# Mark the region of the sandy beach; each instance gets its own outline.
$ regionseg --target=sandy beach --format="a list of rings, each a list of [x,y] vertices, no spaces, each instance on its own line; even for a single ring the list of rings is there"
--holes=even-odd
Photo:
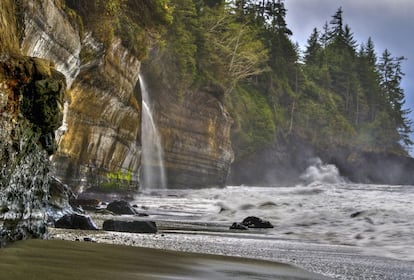
[[[16,280],[21,279],[103,279],[188,279],[264,279],[329,279],[324,277],[308,272],[293,266],[274,262],[224,256],[181,252],[176,251],[88,242],[79,242],[56,240],[30,240],[16,243],[5,249],[0,250],[0,279]]]
[[[51,239],[80,240],[80,244],[84,240],[92,240],[92,242],[114,244],[122,244],[134,247],[143,247],[180,252],[203,253],[215,255],[248,258],[263,261],[290,264],[320,275],[310,274],[303,279],[411,279],[414,274],[414,266],[412,262],[377,256],[375,250],[369,251],[352,246],[330,245],[271,238],[259,233],[243,233],[217,232],[168,230],[153,234],[136,234],[100,231],[96,232],[89,232],[74,230],[51,229],[50,235]],[[259,278],[251,277],[235,279],[291,279],[285,274],[286,278]],[[212,278],[207,279],[227,279],[227,278]]]

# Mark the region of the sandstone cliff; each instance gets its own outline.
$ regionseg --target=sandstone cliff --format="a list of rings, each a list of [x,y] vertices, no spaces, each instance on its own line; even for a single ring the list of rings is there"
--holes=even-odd
[[[138,77],[140,62],[121,46],[119,40],[113,41],[109,49],[105,51],[90,37],[86,37],[83,42],[83,48],[89,48],[95,55],[92,60],[83,64],[69,91],[68,100],[68,108],[65,120],[67,128],[59,143],[59,150],[54,160],[56,164],[56,171],[64,180],[69,182],[73,179],[78,180],[86,180],[91,184],[98,184],[105,178],[107,174],[120,171],[133,174],[131,184],[138,182],[140,163],[140,116],[141,112],[140,97],[135,91],[135,87]]]
[[[22,1],[21,5],[24,12],[24,35],[21,45],[23,53],[32,56],[41,57],[53,61],[59,71],[65,74],[68,85],[68,93],[65,98],[65,108],[64,125],[58,129],[58,150],[54,158],[55,174],[65,182],[77,187],[81,181],[89,185],[98,183],[105,179],[108,173],[122,171],[131,173],[137,184],[140,164],[140,98],[134,90],[138,77],[140,62],[121,45],[119,39],[114,39],[109,47],[104,47],[102,43],[97,41],[87,32],[81,35],[80,27],[75,15],[63,5],[61,1],[45,0],[43,1]]]
[[[210,187],[225,186],[230,166],[234,156],[230,140],[230,134],[232,119],[220,100],[207,89],[195,89],[179,94],[173,91],[169,91],[167,87],[162,87],[152,78],[149,83],[149,89],[153,94],[153,104],[155,108],[155,118],[158,124],[164,149],[164,158],[168,182],[168,186],[172,188]]]
[[[141,162],[141,97],[138,80],[141,62],[137,57],[137,52],[125,47],[124,40],[113,34],[102,36],[102,31],[97,39],[93,30],[88,30],[89,26],[82,24],[82,19],[99,27],[99,18],[84,18],[88,13],[79,15],[65,5],[65,1],[45,0],[41,1],[20,1],[20,10],[24,12],[21,46],[23,53],[53,61],[57,70],[61,71],[66,77],[68,88],[65,98],[64,123],[57,131],[58,149],[53,158],[55,176],[74,187],[91,186],[99,186],[115,174],[128,175],[127,183],[134,188],[138,187]],[[194,187],[223,186],[233,157],[230,140],[231,118],[222,104],[214,95],[202,90],[189,91],[178,98],[178,93],[166,90],[149,91],[155,95],[155,119],[161,133],[167,171],[167,184],[172,187]]]

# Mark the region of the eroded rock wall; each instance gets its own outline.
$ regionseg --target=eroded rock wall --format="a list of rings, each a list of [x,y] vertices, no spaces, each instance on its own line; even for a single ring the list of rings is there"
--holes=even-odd
[[[68,93],[65,98],[64,123],[57,132],[59,149],[53,159],[54,165],[54,173],[58,178],[74,187],[84,184],[88,186],[99,184],[106,179],[108,174],[118,172],[131,174],[131,184],[137,184],[140,164],[140,117],[141,111],[140,96],[136,94],[135,88],[138,78],[140,63],[130,52],[121,45],[120,40],[115,38],[109,47],[104,47],[102,43],[95,40],[87,30],[82,30],[82,37],[80,31],[79,20],[74,13],[64,9],[61,1],[49,0],[41,1],[21,1],[25,12],[24,29],[24,36],[21,46],[23,52],[29,55],[48,59],[54,62],[58,70],[65,74],[68,86]]]
[[[57,130],[58,149],[53,158],[55,175],[64,182],[74,187],[85,186],[97,186],[116,173],[127,175],[131,185],[138,186],[141,154],[141,97],[137,85],[141,62],[115,37],[109,44],[97,41],[87,29],[80,32],[79,18],[57,0],[30,1],[24,0],[20,2],[25,12],[23,36],[21,48],[25,54],[43,58],[53,61],[57,69],[65,75],[68,87],[67,93],[65,97],[63,125]],[[230,139],[231,118],[220,100],[213,94],[205,90],[190,90],[183,94],[166,90],[156,93],[154,106],[156,121],[162,137],[169,187],[204,187],[224,185],[233,156]]]
[[[149,91],[152,96],[156,122],[161,136],[162,145],[164,149],[164,157],[168,188],[186,188],[219,187],[225,186],[230,166],[234,156],[230,140],[230,131],[232,123],[232,118],[221,101],[213,93],[203,89],[187,91],[181,95],[174,91],[170,91],[166,88],[160,88],[152,77],[149,81]]]
[[[18,46],[19,48],[18,40],[18,36],[16,16],[16,8],[12,0],[4,0],[0,2],[0,32],[1,36],[0,45],[0,53],[18,52]]]
[[[139,95],[136,94],[135,87],[138,77],[140,62],[129,54],[128,50],[122,47],[119,40],[114,41],[107,52],[100,48],[98,43],[88,36],[83,43],[83,47],[96,52],[94,58],[83,65],[69,92],[69,103],[66,118],[67,129],[64,133],[59,143],[59,149],[55,159],[57,173],[69,183],[71,179],[80,180],[85,180],[93,185],[99,184],[105,178],[108,173],[118,172],[132,174],[131,183],[137,185],[140,165],[140,124],[141,108]]]
[[[22,41],[21,48],[23,53],[31,56],[45,58],[55,63],[57,70],[64,74],[69,88],[79,72],[80,64],[81,39],[79,33],[75,20],[67,15],[59,6],[59,1],[50,0],[36,1],[26,1],[21,1],[21,8],[24,12],[24,40]]]
[[[0,54],[0,245],[19,240],[31,238],[44,238],[47,232],[46,221],[46,208],[49,191],[49,170],[50,164],[47,156],[55,151],[54,140],[54,130],[61,125],[62,117],[61,105],[66,87],[65,78],[49,61],[17,54],[4,53]]]

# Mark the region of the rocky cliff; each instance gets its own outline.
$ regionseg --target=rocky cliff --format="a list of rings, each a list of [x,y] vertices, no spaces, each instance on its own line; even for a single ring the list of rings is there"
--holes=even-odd
[[[80,182],[84,182],[88,185],[99,183],[106,178],[106,174],[120,171],[132,174],[133,181],[137,184],[140,164],[140,95],[136,94],[135,87],[138,77],[140,62],[125,48],[121,44],[119,39],[113,39],[109,47],[104,47],[102,43],[94,39],[91,34],[81,28],[75,14],[59,1],[46,0],[42,1],[21,1],[21,5],[24,12],[24,34],[21,46],[23,52],[28,55],[45,58],[54,62],[58,70],[65,74],[68,86],[68,93],[65,98],[65,108],[64,125],[58,129],[58,150],[54,158],[55,173],[59,178],[73,186],[79,186]],[[85,32],[82,37],[81,30]]]
[[[44,0],[42,1],[19,1],[19,10],[23,11],[24,19],[21,25],[21,49],[25,54],[53,61],[57,69],[65,75],[68,87],[64,107],[64,123],[57,131],[58,150],[53,159],[55,175],[64,182],[76,188],[84,186],[96,186],[108,181],[115,174],[122,175],[131,186],[138,187],[141,159],[141,97],[138,80],[141,62],[137,57],[137,53],[126,46],[125,39],[118,38],[116,34],[108,34],[97,38],[95,30],[89,30],[90,26],[99,27],[99,17],[84,18],[89,15],[82,10],[77,15],[75,1]],[[179,97],[177,93],[166,90],[156,93],[149,91],[155,95],[155,118],[161,134],[166,163],[168,185],[172,187],[192,187],[223,186],[233,157],[229,135],[232,120],[220,101],[212,94],[202,90],[190,91]],[[70,4],[75,10],[70,9],[65,3]]]
[[[90,184],[98,184],[110,173],[119,172],[132,174],[131,184],[138,182],[140,163],[140,124],[141,106],[139,93],[134,90],[138,77],[140,63],[136,58],[129,54],[127,49],[122,47],[119,40],[114,40],[108,50],[103,50],[99,43],[94,41],[92,37],[86,36],[82,43],[84,48],[88,48],[93,55],[91,60],[83,63],[69,91],[67,112],[65,120],[65,130],[59,142],[59,148],[54,160],[57,174],[67,182],[74,180],[85,180]]]
[[[1,15],[0,24],[0,32],[2,36],[0,54],[0,247],[6,243],[20,239],[44,237],[46,233],[46,208],[49,191],[49,164],[48,155],[56,151],[54,132],[62,123],[62,105],[66,87],[65,77],[55,67],[49,60],[21,55],[19,48],[19,22],[16,16],[18,8],[13,1],[4,0],[0,4]]]
[[[152,92],[155,117],[161,136],[164,152],[164,159],[168,183],[168,187],[173,188],[216,187],[225,185],[230,167],[234,157],[230,139],[230,134],[232,119],[221,101],[208,88],[193,89],[180,94],[171,90],[167,87],[160,87],[160,83],[153,77],[149,82],[149,91]]]
[[[35,237],[43,237],[46,233],[46,207],[49,191],[49,165],[48,154],[55,152],[54,131],[61,125],[62,117],[61,105],[66,86],[64,76],[53,67],[49,61],[20,55],[2,53],[0,60],[0,212],[0,221],[5,221],[0,227],[0,241],[6,242]]]

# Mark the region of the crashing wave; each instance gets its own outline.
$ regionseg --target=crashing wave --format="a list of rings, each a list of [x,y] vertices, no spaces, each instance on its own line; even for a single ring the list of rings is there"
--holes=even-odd
[[[320,183],[336,184],[339,183],[347,183],[346,179],[341,176],[338,169],[335,165],[331,164],[324,164],[320,158],[314,158],[310,160],[310,165],[300,177],[300,178],[305,184]]]

